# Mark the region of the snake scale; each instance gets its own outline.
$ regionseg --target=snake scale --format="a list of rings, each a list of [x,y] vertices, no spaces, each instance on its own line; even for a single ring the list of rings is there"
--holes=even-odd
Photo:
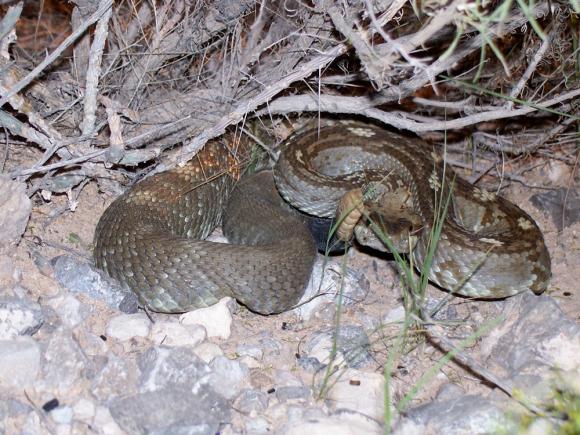
[[[503,298],[528,290],[539,294],[546,289],[550,276],[550,258],[541,231],[529,215],[504,198],[480,189],[457,177],[423,142],[359,121],[342,121],[299,132],[286,140],[273,172],[274,180],[268,171],[245,177],[236,183],[241,167],[234,157],[244,153],[242,148],[233,149],[217,141],[210,142],[186,165],[142,180],[114,201],[103,214],[96,228],[94,256],[97,266],[135,292],[143,305],[155,311],[173,313],[211,305],[224,296],[231,296],[255,312],[266,314],[287,311],[301,299],[316,256],[316,247],[301,218],[287,203],[307,214],[334,218],[339,203],[346,193],[362,187],[368,192],[371,185],[380,186],[381,193],[372,200],[380,204],[367,215],[367,227],[373,215],[381,214],[381,201],[396,203],[378,218],[387,221],[401,211],[411,223],[407,235],[416,241],[411,256],[419,269],[425,261],[438,204],[450,194],[450,199],[428,278],[443,288],[461,295],[480,298]],[[220,223],[231,245],[202,240]]]

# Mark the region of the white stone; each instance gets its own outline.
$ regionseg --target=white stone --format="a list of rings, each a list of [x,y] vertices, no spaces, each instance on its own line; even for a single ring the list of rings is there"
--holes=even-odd
[[[118,425],[113,418],[108,408],[101,406],[99,406],[96,411],[94,422],[94,426],[100,430],[99,434],[108,435],[124,435],[126,434]]]
[[[20,390],[32,386],[35,382],[40,369],[40,358],[41,354],[39,346],[34,339],[27,337],[19,337],[13,340],[6,340],[0,341],[0,387],[14,387]]]
[[[563,333],[559,333],[550,339],[538,344],[537,351],[542,360],[559,369],[566,371],[575,371],[580,369],[580,339],[571,340],[570,337]]]
[[[209,376],[209,383],[212,388],[227,399],[230,400],[237,396],[242,389],[250,387],[248,378],[249,372],[248,368],[243,364],[238,361],[231,360],[225,357],[217,357],[211,362],[210,367],[212,372]]]
[[[135,337],[147,337],[149,334],[151,322],[145,314],[139,313],[133,314],[122,314],[111,318],[107,327],[106,332],[109,337],[115,338],[121,341],[125,341]]]
[[[245,428],[248,433],[257,434],[263,434],[271,432],[270,424],[265,418],[261,417],[248,418],[245,424]]]
[[[528,427],[526,431],[522,431],[523,434],[528,435],[548,435],[556,433],[553,426],[548,419],[542,418],[538,418]]]
[[[385,324],[390,324],[394,323],[401,322],[404,320],[405,316],[405,310],[403,306],[398,307],[390,310],[386,315],[383,320],[384,325]]]
[[[341,415],[325,417],[316,419],[306,419],[300,422],[294,423],[281,432],[284,435],[302,435],[306,434],[311,435],[359,435],[363,434],[368,435],[378,435],[383,433],[379,424],[372,420],[360,415],[352,414],[345,414]]]
[[[241,363],[246,365],[247,367],[251,369],[258,368],[262,368],[262,364],[255,359],[255,358],[248,356],[244,356],[238,359]]]
[[[332,337],[329,335],[323,334],[325,335],[319,335],[308,353],[308,356],[318,359],[322,363],[326,364],[330,362],[330,359],[333,352],[334,343]],[[333,365],[337,367],[344,365],[344,359],[343,355],[339,350],[334,356]]]
[[[427,432],[425,426],[416,423],[411,420],[407,419],[403,419],[395,430],[394,435],[422,435]]]
[[[87,399],[82,398],[77,401],[77,403],[73,406],[73,410],[76,421],[77,420],[85,422],[91,422],[95,414],[96,409],[95,404],[91,401]]]
[[[336,305],[339,293],[343,295],[342,300],[343,306],[350,305],[359,300],[363,299],[366,292],[361,285],[361,274],[348,266],[345,267],[341,260],[323,258],[319,256],[314,264],[310,279],[303,296],[298,307],[293,311],[304,321],[308,321],[327,304]]]
[[[333,385],[328,394],[328,398],[333,405],[335,409],[345,409],[352,410],[370,417],[378,421],[382,421],[384,414],[384,378],[381,374],[364,372],[353,369],[347,369],[336,374],[337,378],[331,380],[330,385]]]
[[[20,335],[21,331],[26,330],[29,326],[33,325],[35,320],[32,312],[23,310],[9,310],[0,308],[0,340],[10,340]]]
[[[63,325],[71,329],[79,325],[86,317],[87,313],[83,312],[83,306],[79,300],[70,294],[69,294],[63,297],[57,297],[50,300],[49,304],[56,312],[63,323]]]
[[[203,326],[195,324],[191,325],[184,325],[176,322],[162,321],[158,321],[152,326],[150,337],[152,341],[159,345],[174,347],[175,346],[197,346],[205,340],[207,335],[205,328]]]
[[[60,406],[50,411],[50,415],[55,423],[64,425],[68,425],[72,422],[73,414],[73,409],[68,406]]]
[[[224,354],[223,350],[217,345],[213,343],[208,342],[204,342],[194,348],[194,353],[201,359],[205,362],[209,364],[213,359],[219,356],[223,356]]]
[[[55,431],[55,435],[72,435],[72,425],[68,424],[57,424],[56,427]]]
[[[231,333],[232,314],[228,306],[231,303],[232,299],[228,297],[222,299],[216,304],[210,307],[198,309],[181,315],[180,318],[180,322],[184,325],[191,325],[196,324],[204,326],[207,332],[208,338],[217,337],[223,339],[229,338]]]

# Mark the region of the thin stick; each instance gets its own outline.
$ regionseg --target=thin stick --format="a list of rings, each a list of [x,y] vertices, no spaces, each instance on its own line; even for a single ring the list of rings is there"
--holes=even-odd
[[[171,168],[182,162],[186,162],[198,152],[207,141],[220,135],[225,131],[225,128],[242,120],[248,112],[254,110],[260,105],[271,100],[273,97],[296,81],[301,80],[307,77],[319,68],[323,67],[331,62],[337,57],[346,51],[346,47],[343,43],[338,45],[305,63],[289,74],[276,82],[265,87],[265,89],[249,100],[240,104],[227,114],[221,118],[211,127],[205,130],[193,139],[180,150],[169,157],[169,159],[162,163],[154,170],[150,172],[151,175]]]
[[[103,52],[108,33],[108,27],[112,12],[112,8],[108,8],[99,20],[97,24],[93,41],[90,52],[86,75],[86,86],[84,104],[84,118],[81,127],[82,135],[91,135],[94,131],[96,118],[97,100],[98,84],[100,78]]]

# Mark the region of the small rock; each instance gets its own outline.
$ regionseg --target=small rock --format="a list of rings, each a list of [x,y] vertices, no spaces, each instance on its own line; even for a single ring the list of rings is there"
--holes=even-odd
[[[344,411],[328,417],[322,417],[315,419],[307,419],[289,424],[279,432],[283,435],[301,435],[305,434],[312,435],[325,435],[329,434],[336,435],[358,435],[362,434],[369,435],[376,435],[383,434],[383,428],[375,421],[367,416],[351,412]]]
[[[168,322],[158,321],[152,326],[150,339],[158,345],[171,346],[169,347],[180,346],[197,346],[205,340],[206,336],[206,331],[204,327],[200,325],[185,325],[174,322]]]
[[[236,399],[233,408],[244,414],[249,414],[253,412],[257,413],[262,412],[268,408],[269,399],[267,394],[257,390],[248,389],[242,391],[240,395]]]
[[[281,402],[286,402],[290,400],[304,400],[308,399],[311,395],[311,389],[305,386],[282,386],[276,388],[276,398]]]
[[[446,383],[441,386],[438,391],[436,396],[437,400],[449,400],[461,396],[465,394],[463,388],[456,384],[450,383]]]
[[[108,354],[106,363],[94,378],[91,387],[91,393],[98,399],[102,401],[107,400],[111,397],[134,393],[137,389],[138,377],[140,373],[136,363],[131,359],[124,359],[112,353]]]
[[[218,433],[221,424],[229,422],[230,418],[230,408],[227,401],[205,384],[201,384],[194,390],[183,386],[175,385],[170,388],[114,398],[109,402],[109,409],[115,420],[128,434],[171,434],[194,433],[213,434]]]
[[[557,433],[554,427],[550,421],[546,418],[536,418],[525,431],[518,432],[522,435],[551,435]]]
[[[127,432],[123,432],[119,426],[113,418],[108,408],[102,406],[98,406],[96,410],[94,421],[94,427],[97,427],[103,435],[125,435]]]
[[[199,345],[194,349],[194,353],[201,359],[205,362],[209,364],[213,359],[219,356],[223,356],[224,354],[223,350],[217,345],[213,343],[208,342],[204,342]]]
[[[418,425],[422,425],[425,429],[425,433],[437,433],[454,435],[467,434],[483,434],[494,433],[501,427],[505,433],[518,433],[515,423],[510,421],[504,414],[502,410],[496,407],[486,399],[480,396],[472,395],[462,395],[446,401],[437,401],[412,409],[407,413],[407,417]]]
[[[559,233],[565,228],[575,223],[580,221],[580,192],[576,189],[570,189],[567,187],[563,187],[556,190],[552,190],[534,195],[530,198],[530,202],[539,209],[549,214]]]
[[[197,324],[202,326],[206,329],[208,338],[216,337],[224,339],[229,338],[231,331],[232,315],[229,306],[233,300],[230,298],[223,298],[216,304],[210,307],[198,309],[181,315],[179,321],[184,325],[190,325]]]
[[[67,295],[50,299],[48,303],[51,308],[57,313],[63,325],[69,328],[74,328],[86,319],[90,313],[90,309],[87,305],[83,304],[75,297],[73,295],[67,294]]]
[[[370,341],[363,328],[355,325],[342,325],[338,330],[338,337],[334,339],[335,329],[330,329],[314,333],[307,342],[306,347],[306,351],[309,357],[313,357],[324,363],[328,363],[335,344],[342,357],[334,360],[334,364],[345,362],[350,368],[360,368],[371,362],[372,362],[371,347]]]
[[[250,344],[239,344],[236,348],[236,354],[240,356],[248,356],[253,358],[257,360],[261,360],[263,356],[263,350],[259,346]]]
[[[328,398],[336,410],[343,408],[363,414],[378,421],[382,421],[384,414],[384,378],[381,374],[375,373],[367,373],[352,369],[337,372],[336,379],[331,379],[329,385],[333,385],[328,393]]]
[[[213,359],[210,365],[212,373],[209,377],[209,382],[212,388],[227,399],[232,399],[238,395],[242,388],[249,386],[247,383],[249,372],[248,368],[244,365],[237,361],[230,360],[226,357],[220,356]]]
[[[128,289],[123,288],[114,280],[107,276],[104,272],[97,269],[91,264],[67,255],[60,255],[51,260],[54,270],[54,276],[61,285],[73,293],[82,293],[94,299],[101,300],[111,307],[126,313],[136,313],[138,309],[138,300],[136,295]]]
[[[294,310],[303,321],[308,321],[319,308],[328,302],[335,303],[340,294],[342,306],[346,306],[353,305],[360,302],[365,299],[370,289],[370,283],[363,274],[343,264],[342,260],[323,258],[317,258],[312,272],[310,281],[301,300],[302,305]]]
[[[53,334],[47,344],[46,349],[43,355],[42,374],[42,382],[39,382],[43,388],[52,391],[58,396],[67,396],[71,394],[71,390],[77,381],[87,375],[91,369],[91,365],[83,351],[73,336],[70,330],[66,329],[58,329]]]
[[[491,366],[496,365],[506,370],[515,387],[523,391],[528,399],[534,398],[540,401],[546,400],[551,388],[551,374],[554,368],[566,371],[576,371],[580,369],[580,327],[572,320],[567,318],[553,299],[546,296],[536,296],[530,293],[525,293],[509,299],[506,303],[503,311],[508,321],[494,329],[482,342],[482,354],[490,360]]]
[[[33,335],[43,324],[44,318],[39,304],[25,299],[10,297],[0,297],[0,340],[6,340],[23,335]]]
[[[0,341],[0,388],[9,388],[14,387],[20,390],[34,385],[40,369],[40,359],[41,353],[40,348],[36,341],[29,337],[19,337],[12,340],[4,340]]]
[[[91,401],[87,399],[81,398],[74,404],[73,409],[74,416],[75,420],[82,421],[86,423],[90,423],[95,415],[96,409],[95,404]]]
[[[12,246],[19,242],[28,222],[32,208],[30,199],[26,193],[26,184],[13,181],[8,177],[3,174],[0,178],[0,251],[5,252]]]
[[[110,319],[106,330],[107,336],[115,338],[121,341],[125,341],[135,337],[147,337],[149,334],[151,322],[145,314],[139,313],[133,314],[121,314]]]
[[[0,255],[0,295],[5,296],[14,296],[10,291],[21,279],[21,274],[19,269],[15,265],[13,260],[10,256],[6,255]]]
[[[253,417],[245,420],[245,429],[247,433],[256,434],[262,434],[271,433],[271,426],[269,422],[265,418],[261,417]]]
[[[258,341],[264,355],[268,357],[275,357],[279,356],[283,347],[282,343],[278,340],[272,337],[272,333],[269,331],[263,331]]]
[[[139,361],[139,367],[141,371],[140,388],[140,392],[150,392],[168,388],[169,389],[175,386],[180,386],[192,390],[198,388],[200,384],[206,383],[209,377],[213,374],[207,364],[197,357],[192,349],[184,347],[177,347],[173,348],[165,347],[157,347],[150,349],[142,355]]]
[[[383,323],[386,324],[391,324],[398,323],[404,321],[405,317],[405,310],[403,306],[399,306],[393,309],[392,309],[387,313],[383,319]]]
[[[264,367],[263,366],[263,365],[255,359],[251,357],[247,356],[243,356],[239,358],[238,357],[238,361],[246,366],[251,369],[260,368]]]
[[[317,358],[313,357],[308,357],[302,356],[297,358],[297,362],[300,367],[305,370],[313,373],[323,369],[327,365],[321,363]]]
[[[431,314],[431,316],[434,320],[445,321],[450,321],[457,320],[458,315],[457,311],[456,306],[445,302],[437,312]],[[442,299],[439,299],[428,297],[425,303],[425,308],[427,312],[434,310],[439,307],[439,305],[442,301]]]
[[[72,421],[73,415],[73,411],[71,407],[67,406],[60,406],[51,411],[50,410],[50,415],[54,422],[58,424],[69,425]]]

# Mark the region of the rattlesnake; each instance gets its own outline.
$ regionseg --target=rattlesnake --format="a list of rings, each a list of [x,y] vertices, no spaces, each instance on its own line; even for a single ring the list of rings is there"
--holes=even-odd
[[[215,141],[207,144],[197,156],[184,166],[150,177],[136,184],[112,203],[102,216],[96,229],[94,255],[97,266],[136,292],[142,303],[154,311],[181,312],[215,303],[222,296],[232,296],[252,310],[264,314],[286,311],[299,301],[309,277],[316,254],[315,245],[302,221],[278,195],[271,175],[268,171],[245,177],[234,187],[240,168],[239,157],[248,151],[239,145],[236,150]],[[541,231],[528,214],[507,200],[473,186],[455,175],[423,142],[360,121],[342,121],[297,133],[286,141],[274,170],[276,187],[286,202],[308,214],[332,218],[343,195],[362,186],[367,193],[373,185],[383,191],[373,201],[401,199],[401,204],[387,207],[378,206],[366,216],[372,216],[387,208],[385,221],[400,208],[411,223],[408,234],[416,242],[412,255],[416,266],[420,268],[425,260],[438,207],[451,194],[429,275],[430,279],[444,288],[465,296],[484,298],[502,298],[527,290],[540,293],[546,289],[550,276],[550,259]],[[221,222],[232,245],[202,241]]]

